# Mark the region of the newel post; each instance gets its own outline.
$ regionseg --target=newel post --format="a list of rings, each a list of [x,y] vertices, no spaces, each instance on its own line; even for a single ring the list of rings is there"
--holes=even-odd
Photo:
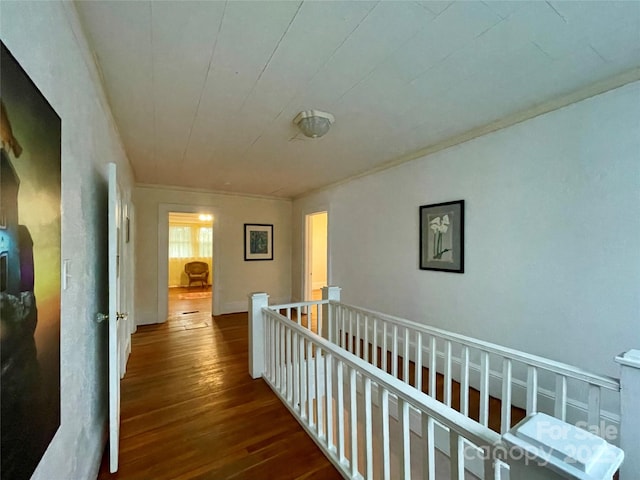
[[[322,306],[322,317],[324,321],[322,325],[322,329],[321,336],[330,341],[334,341],[329,335],[333,336],[332,328],[333,320],[330,307],[328,304]],[[321,288],[322,294],[322,300],[330,300],[340,302],[341,296],[341,288],[337,286],[326,286]]]
[[[262,309],[268,306],[268,294],[264,293],[253,293],[249,295],[249,307],[248,318],[249,326],[248,330],[249,342],[249,372],[252,378],[261,378],[264,372],[266,363],[265,356],[265,344],[264,323],[262,313]]]
[[[619,444],[625,454],[625,460],[620,469],[620,480],[631,480],[636,479],[640,468],[640,350],[630,350],[616,357],[615,361],[621,365],[620,386],[621,413],[620,422],[620,440]]]

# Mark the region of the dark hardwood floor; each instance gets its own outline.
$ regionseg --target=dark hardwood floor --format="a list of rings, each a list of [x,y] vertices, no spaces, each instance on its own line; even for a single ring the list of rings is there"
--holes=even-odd
[[[140,327],[132,339],[132,352],[122,386],[120,453],[119,471],[115,474],[108,474],[108,448],[105,452],[98,479],[160,480],[233,479],[337,479],[342,478],[262,379],[253,381],[248,373],[247,313],[210,317],[211,298],[202,293],[202,289],[192,288],[190,293],[183,289],[172,289],[170,296],[170,314],[167,323]]]

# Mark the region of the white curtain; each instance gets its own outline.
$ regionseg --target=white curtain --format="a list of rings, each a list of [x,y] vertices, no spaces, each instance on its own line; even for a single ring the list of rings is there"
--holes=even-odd
[[[184,270],[185,264],[192,261],[202,261],[207,263],[209,267],[209,283],[212,283],[212,227],[195,224],[174,223],[170,223],[169,228],[169,261],[168,284],[170,287],[175,286],[188,286],[188,278]]]

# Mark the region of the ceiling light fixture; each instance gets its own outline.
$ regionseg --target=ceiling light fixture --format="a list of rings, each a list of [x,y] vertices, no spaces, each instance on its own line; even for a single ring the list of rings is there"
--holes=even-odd
[[[299,128],[306,137],[315,138],[321,137],[329,131],[330,127],[335,121],[333,114],[316,110],[306,110],[301,112],[295,117],[293,121]]]

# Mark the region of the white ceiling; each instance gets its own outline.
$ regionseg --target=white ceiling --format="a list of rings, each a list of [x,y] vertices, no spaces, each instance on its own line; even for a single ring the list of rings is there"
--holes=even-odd
[[[103,75],[105,89],[138,183],[289,197],[365,172],[395,159],[640,66],[640,1],[587,1],[379,1],[202,1],[77,1],[77,8]],[[307,139],[291,122],[299,111],[312,108],[333,112],[337,120],[325,138]]]

